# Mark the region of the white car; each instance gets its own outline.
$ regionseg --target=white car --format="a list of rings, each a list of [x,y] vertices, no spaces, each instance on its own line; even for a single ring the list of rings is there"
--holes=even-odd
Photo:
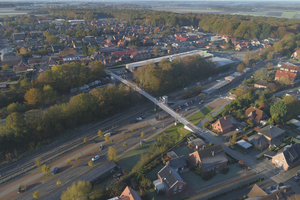
[[[142,117],[138,117],[137,119],[136,117],[136,120],[141,121],[142,119]]]
[[[91,159],[93,160],[91,161],[94,161],[100,158],[100,157],[101,156],[97,155]]]

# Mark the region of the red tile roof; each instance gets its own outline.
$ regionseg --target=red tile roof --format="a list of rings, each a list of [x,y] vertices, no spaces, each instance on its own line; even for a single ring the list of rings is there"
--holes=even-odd
[[[275,78],[279,78],[285,76],[287,76],[291,79],[295,79],[297,75],[296,73],[289,72],[287,71],[277,70],[276,75],[275,73]]]
[[[124,55],[131,55],[133,53],[138,51],[135,50],[130,50],[126,51],[122,51],[116,52],[111,53],[115,55],[118,57],[120,57]]]
[[[182,37],[176,37],[175,40],[186,41],[187,39],[188,38]]]

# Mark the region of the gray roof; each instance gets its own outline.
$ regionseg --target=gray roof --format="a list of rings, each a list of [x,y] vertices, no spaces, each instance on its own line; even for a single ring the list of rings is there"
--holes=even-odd
[[[288,148],[284,151],[282,152],[289,166],[293,166],[296,162],[300,161],[300,149],[298,145],[294,145]]]
[[[198,146],[202,146],[206,144],[202,139],[198,138],[195,139],[194,138],[191,142],[197,145]]]
[[[173,159],[172,157],[172,159],[168,161],[168,165],[174,168],[175,169],[176,169],[187,166],[186,160],[184,156],[183,155],[179,157]]]
[[[268,144],[268,140],[262,135],[258,134],[255,134],[247,138],[247,140],[255,145],[262,147],[263,147]]]
[[[166,166],[161,169],[158,173],[158,174],[162,180],[164,184],[164,185],[168,187],[168,189],[172,188],[175,183],[180,182],[185,183],[181,177],[175,169],[171,167],[166,165]]]
[[[220,164],[224,162],[228,162],[227,156],[226,155],[221,144],[214,146],[201,150],[198,151],[200,159],[201,159],[202,167],[205,169],[215,165]],[[212,152],[214,152],[214,156],[213,157]]]
[[[173,151],[171,151],[166,154],[172,159],[178,158],[178,155]]]
[[[272,125],[269,125],[257,131],[260,133],[272,139],[273,139],[283,134],[284,133],[286,132],[284,130]]]

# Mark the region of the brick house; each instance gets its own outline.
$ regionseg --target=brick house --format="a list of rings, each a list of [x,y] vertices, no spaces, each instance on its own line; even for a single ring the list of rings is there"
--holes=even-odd
[[[297,59],[300,54],[300,51],[298,50],[297,50],[290,56],[293,58]]]
[[[275,75],[275,80],[277,81],[284,77],[288,77],[289,79],[289,83],[291,84],[295,83],[293,82],[300,77],[300,68],[298,66],[290,64],[284,64],[280,66],[279,71],[278,69]]]
[[[292,188],[291,186],[278,187],[270,190],[272,191],[269,194],[257,185],[255,184],[247,195],[249,197],[245,200],[255,199],[256,200],[285,200],[289,199],[289,197],[293,196],[295,193]]]
[[[177,172],[186,169],[187,165],[186,159],[185,158],[183,154],[182,156],[178,156],[175,158],[173,158],[166,162],[166,165],[170,166],[176,170]]]
[[[197,165],[199,164],[202,168],[202,172],[205,173],[214,170],[218,170],[226,166],[227,166],[228,160],[224,150],[221,144],[214,146],[202,150],[196,151],[190,154],[189,153],[189,158],[192,164]]]
[[[249,119],[251,121],[257,125],[260,125],[261,124],[261,120],[267,119],[268,117],[263,111],[258,109],[254,107],[249,107],[245,112],[245,114]]]
[[[125,200],[142,200],[142,199],[138,193],[139,192],[137,192],[130,187],[127,186],[124,190],[120,196],[120,199]]]
[[[166,165],[158,172],[158,180],[163,184],[165,193],[168,198],[173,198],[181,195],[185,193],[186,187],[186,183],[175,169],[171,167]]]
[[[222,133],[223,134],[228,132],[231,131],[231,130],[233,126],[231,122],[231,120],[229,116],[227,116],[219,118],[216,122],[212,124],[212,127],[213,131]]]
[[[151,53],[148,51],[140,51],[132,53],[130,57],[135,61],[143,60],[148,59],[152,58],[151,57]]]
[[[285,149],[284,150],[284,151],[279,153],[272,158],[272,163],[276,165],[278,167],[282,168],[286,171],[300,164],[300,149],[298,145],[296,144],[293,145]]]

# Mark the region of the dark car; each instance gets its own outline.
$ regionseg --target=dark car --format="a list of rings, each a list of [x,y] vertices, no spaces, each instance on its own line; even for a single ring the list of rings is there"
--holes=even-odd
[[[296,183],[297,182],[300,180],[300,177],[296,176],[294,176],[293,179]]]
[[[26,191],[27,187],[25,186],[19,186],[18,193],[22,193]]]
[[[58,167],[55,167],[52,173],[52,175],[55,175],[57,173],[58,169]]]

